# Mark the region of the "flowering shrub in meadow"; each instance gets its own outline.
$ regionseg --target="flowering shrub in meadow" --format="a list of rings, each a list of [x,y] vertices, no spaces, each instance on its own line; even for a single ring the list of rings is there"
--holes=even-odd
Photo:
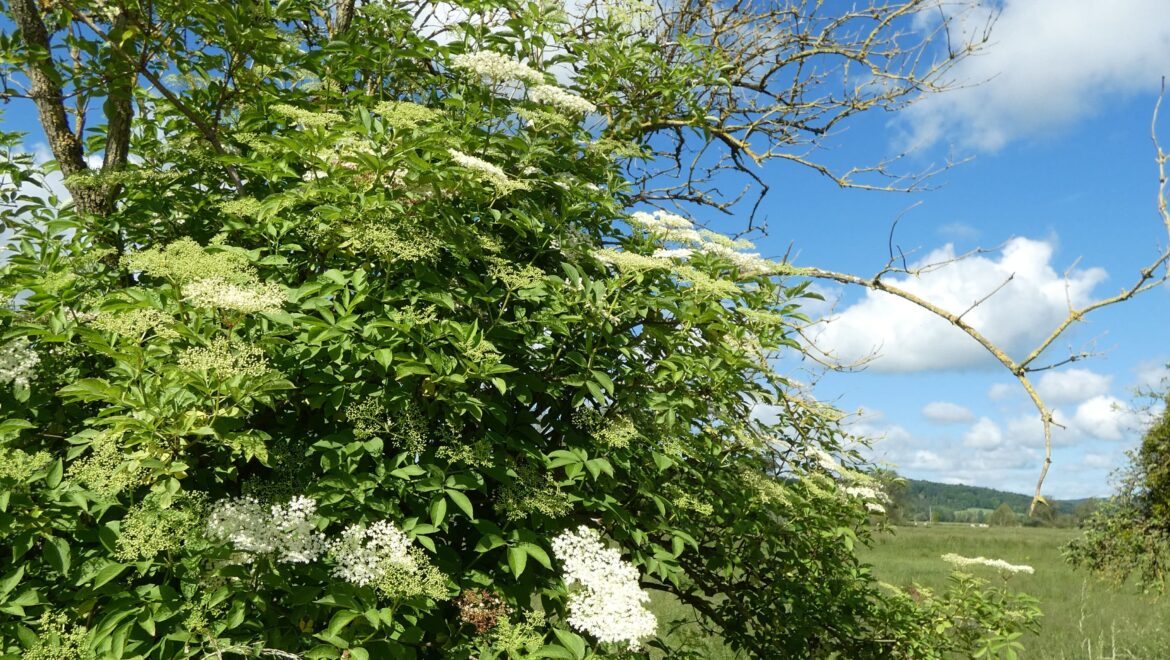
[[[0,656],[39,658],[401,658],[586,657],[692,653],[649,606],[653,591],[678,599],[732,647],[763,657],[929,657],[954,648],[922,625],[939,611],[877,585],[852,551],[881,519],[882,499],[838,425],[839,415],[770,368],[773,356],[801,349],[792,329],[808,291],[792,271],[694,219],[650,209],[627,173],[656,159],[637,106],[626,102],[661,58],[622,6],[570,20],[558,7],[515,2],[438,5],[295,0],[276,3],[63,3],[45,11],[23,0],[6,5],[23,36],[3,41],[6,66],[49,88],[35,22],[58,36],[72,24],[102,81],[116,80],[140,56],[150,62],[107,98],[103,129],[85,136],[119,167],[87,170],[59,155],[73,203],[33,192],[47,175],[6,133],[1,215],[9,234],[0,285],[0,591]],[[653,91],[662,108],[692,108],[697,81],[716,86],[721,71],[697,65]],[[589,22],[578,40],[553,41],[569,20]],[[971,617],[972,645],[993,617]]]

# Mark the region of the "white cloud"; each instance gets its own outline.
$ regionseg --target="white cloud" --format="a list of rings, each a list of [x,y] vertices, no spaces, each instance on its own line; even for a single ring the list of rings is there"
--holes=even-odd
[[[1004,441],[1003,433],[996,423],[986,417],[982,417],[972,426],[964,436],[963,441],[965,446],[975,449],[992,449],[1000,447]]]
[[[1067,281],[1052,265],[1054,247],[1050,242],[1019,238],[1008,241],[999,255],[978,255],[956,261],[953,247],[949,244],[926,255],[911,268],[952,261],[946,265],[914,277],[890,278],[886,281],[956,314],[966,313],[963,319],[1010,353],[1028,350],[1065,317],[1069,302],[1079,306],[1089,302],[1093,288],[1107,276],[1101,268],[1070,271]],[[901,372],[987,366],[995,364],[989,353],[966,334],[931,313],[907,301],[882,292],[867,290],[863,299],[828,320],[813,337],[816,345],[844,363],[858,362],[878,352],[868,368],[877,371]],[[971,307],[1003,284],[1003,288],[979,306]]]
[[[960,62],[949,76],[964,87],[926,98],[906,111],[909,149],[944,142],[982,150],[995,150],[1015,139],[1057,131],[1126,96],[1142,93],[1156,94],[1161,77],[1170,71],[1170,4],[1164,0],[1004,0],[985,53]],[[994,7],[958,18],[957,32],[975,33],[983,27]]]
[[[1044,444],[1043,424],[1038,412],[1033,412],[1011,418],[1006,422],[1007,436],[1010,443],[1033,448],[1041,448]],[[1074,422],[1060,409],[1052,410],[1054,423],[1051,429],[1052,444],[1056,447],[1067,447],[1077,445],[1084,439],[1084,435],[1078,425]]]
[[[937,401],[926,404],[921,411],[922,415],[931,422],[942,424],[959,423],[968,422],[974,419],[974,415],[971,410],[961,405],[950,402],[941,401]]]
[[[1114,460],[1112,455],[1090,452],[1083,455],[1082,463],[1085,467],[1097,469],[1111,469],[1114,465]]]
[[[1170,368],[1167,368],[1166,360],[1151,360],[1140,363],[1135,370],[1136,382],[1136,387],[1157,391],[1163,390],[1170,379]]]
[[[1072,368],[1044,372],[1038,379],[1035,387],[1048,405],[1058,405],[1082,402],[1093,397],[1106,394],[1110,388],[1113,377],[1085,369]]]
[[[1114,396],[1101,395],[1092,397],[1079,405],[1073,417],[1073,423],[1086,435],[1105,440],[1118,441],[1139,430],[1143,424],[1143,415]]]
[[[1015,385],[1006,383],[995,383],[989,387],[987,397],[993,401],[1001,401],[1007,399],[1017,392],[1017,388]]]

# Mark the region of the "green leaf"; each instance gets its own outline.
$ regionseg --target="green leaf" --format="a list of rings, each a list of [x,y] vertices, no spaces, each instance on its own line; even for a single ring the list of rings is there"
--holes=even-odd
[[[383,348],[373,351],[372,356],[376,362],[386,369],[388,369],[393,360],[393,351],[386,348]]]
[[[473,506],[470,500],[465,494],[458,490],[452,489],[446,489],[447,496],[466,514],[468,518],[474,520],[475,518]]]
[[[597,383],[601,384],[610,395],[613,395],[615,391],[615,387],[611,378],[605,373],[599,370],[593,369],[591,373]]]
[[[429,510],[431,522],[434,526],[439,527],[445,519],[447,511],[447,501],[445,497],[438,497],[432,501]]]
[[[476,551],[480,553],[484,553],[506,544],[506,541],[499,535],[489,533],[483,536],[477,543],[475,547]]]
[[[523,547],[508,547],[507,552],[507,557],[508,565],[515,577],[519,577],[523,572],[526,566],[528,554]]]
[[[45,555],[51,565],[56,571],[62,575],[67,575],[71,564],[71,556],[70,547],[67,541],[61,538],[55,537],[50,537],[45,540],[44,547]]]
[[[570,631],[559,629],[554,629],[553,631],[558,640],[566,649],[570,650],[576,660],[580,660],[585,657],[587,646],[584,638]]]
[[[115,578],[123,572],[129,566],[119,563],[111,563],[106,565],[92,575],[92,588],[97,589]]]
[[[25,565],[21,564],[17,568],[10,572],[0,579],[0,603],[4,603],[7,596],[19,583],[24,575]]]
[[[577,660],[573,652],[560,645],[552,644],[554,645],[547,645],[538,651],[537,657],[548,658],[553,658],[561,660]]]
[[[63,476],[63,462],[61,459],[57,459],[50,468],[46,477],[46,485],[50,488],[55,488],[61,483]]]
[[[533,543],[522,543],[517,546],[523,548],[526,553],[547,569],[552,569],[550,558],[544,549]]]
[[[326,635],[331,636],[336,636],[352,621],[362,614],[358,612],[350,611],[340,611],[334,614],[326,630]]]

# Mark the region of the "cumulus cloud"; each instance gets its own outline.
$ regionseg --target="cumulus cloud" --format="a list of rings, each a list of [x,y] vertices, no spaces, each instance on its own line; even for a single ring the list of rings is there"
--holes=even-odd
[[[1001,401],[1009,398],[1018,391],[1016,385],[1005,383],[995,383],[989,387],[987,397],[993,401]]]
[[[1057,131],[1128,95],[1157,92],[1159,80],[1170,71],[1170,7],[1166,0],[1004,0],[985,53],[961,61],[951,73],[954,80],[967,86],[927,98],[907,110],[907,148],[925,147],[942,141],[984,151],[997,150],[1014,139]],[[996,9],[993,5],[955,17],[955,33],[978,34]]]
[[[951,262],[913,277],[890,278],[886,281],[956,314],[967,312],[963,319],[1010,353],[1028,350],[1066,316],[1069,302],[1080,307],[1090,300],[1093,288],[1107,277],[1104,270],[1097,268],[1070,271],[1067,281],[1052,265],[1054,247],[1051,242],[1019,238],[1009,240],[999,254],[979,255],[956,261],[952,244],[928,253],[913,269],[944,262]],[[902,372],[988,366],[996,363],[986,350],[961,331],[931,313],[897,297],[878,291],[866,291],[864,298],[827,319],[813,339],[816,345],[843,362],[858,362],[877,354],[868,366],[875,371]],[[1003,288],[979,306],[971,307],[1003,284]]]
[[[1103,395],[1109,391],[1113,377],[1085,369],[1071,368],[1044,372],[1037,381],[1037,390],[1049,405],[1058,405],[1082,402],[1093,397]]]
[[[1136,386],[1140,388],[1158,391],[1164,388],[1170,379],[1170,368],[1167,368],[1166,360],[1151,360],[1142,362],[1135,368]]]
[[[929,421],[941,424],[948,424],[969,422],[975,418],[971,410],[961,405],[944,401],[937,401],[926,404],[921,411],[922,415]]]
[[[981,449],[993,449],[1002,445],[1004,441],[1004,434],[997,424],[987,417],[982,417],[968,430],[963,439],[964,445],[970,448]]]
[[[1105,395],[1099,395],[1082,402],[1077,408],[1073,417],[1073,421],[1077,428],[1087,435],[1104,440],[1118,441],[1141,428],[1144,422],[1142,414],[1116,397]]]

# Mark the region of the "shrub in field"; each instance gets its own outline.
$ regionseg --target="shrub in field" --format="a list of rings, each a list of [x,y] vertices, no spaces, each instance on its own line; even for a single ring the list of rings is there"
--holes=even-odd
[[[566,18],[546,5],[495,3],[500,20],[487,29],[479,2],[444,7],[441,28],[394,3],[348,4],[345,16],[315,2],[56,5],[44,14],[24,0],[9,5],[23,39],[3,42],[9,59],[35,86],[53,85],[35,27],[78,27],[72,40],[105,81],[142,57],[149,89],[110,88],[103,128],[91,137],[119,167],[88,171],[58,154],[73,204],[29,192],[44,176],[7,135],[3,221],[12,231],[0,285],[9,302],[0,314],[0,531],[5,555],[0,585],[0,654],[30,657],[578,658],[669,650],[668,625],[647,608],[649,590],[673,593],[733,647],[763,656],[929,657],[955,647],[920,625],[937,611],[880,588],[853,554],[882,503],[845,444],[835,414],[770,369],[768,357],[801,348],[791,330],[807,288],[740,241],[698,227],[680,215],[632,207],[643,193],[625,175],[654,158],[629,95],[683,107],[697,81],[717,85],[719,68],[680,70],[652,91],[636,89],[661,55],[615,11],[594,15],[582,41],[552,42]],[[963,615],[983,633],[1000,611],[993,602]]]
[[[1143,590],[1164,591],[1170,574],[1170,409],[1165,408],[1144,435],[1140,446],[1131,456],[1131,464],[1121,471],[1118,492],[1083,523],[1084,534],[1065,548],[1066,557],[1074,567],[1083,567],[1121,582],[1133,576]]]

